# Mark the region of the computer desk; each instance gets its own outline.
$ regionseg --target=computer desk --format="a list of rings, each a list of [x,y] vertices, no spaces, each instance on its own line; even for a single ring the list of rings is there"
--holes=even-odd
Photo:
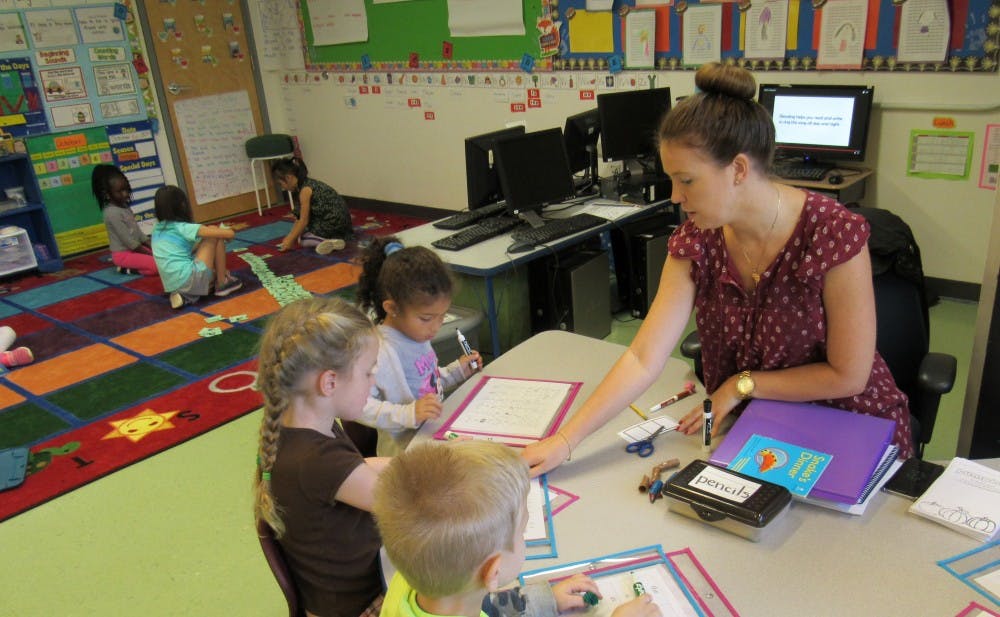
[[[828,194],[832,196],[839,202],[843,204],[854,202],[858,202],[864,197],[867,179],[875,172],[870,168],[838,167],[829,171],[820,181],[800,180],[795,180],[778,177],[773,178],[778,182],[804,189]],[[830,178],[838,175],[841,177],[842,182],[835,184],[829,182]]]
[[[458,230],[444,230],[434,227],[432,222],[401,232],[397,236],[405,246],[422,245],[432,249],[456,272],[482,278],[485,284],[487,316],[492,344],[493,358],[499,357],[503,350],[500,344],[498,316],[494,292],[494,278],[520,265],[525,264],[564,248],[578,244],[612,229],[619,225],[657,212],[670,210],[675,207],[667,200],[647,205],[623,205],[627,212],[615,220],[521,253],[508,253],[507,250],[512,243],[511,234],[507,233],[459,251],[438,250],[430,242],[456,232]],[[578,213],[583,206],[577,205],[544,214],[546,218],[559,218]]]
[[[571,461],[548,473],[548,483],[581,497],[553,518],[558,558],[527,561],[524,571],[577,561],[659,543],[667,552],[689,547],[739,613],[745,616],[955,616],[973,599],[988,607],[992,604],[934,563],[982,545],[977,541],[906,512],[912,501],[878,492],[864,515],[858,517],[796,502],[758,544],[669,511],[662,499],[653,504],[636,487],[654,463],[677,457],[682,465],[703,457],[699,437],[670,432],[654,441],[655,453],[646,460],[625,452],[618,431],[640,420],[627,408],[574,449]],[[573,403],[570,414],[586,399],[626,347],[566,332],[548,330],[520,343],[483,369],[486,375],[580,381],[584,383]],[[685,381],[696,379],[686,362],[671,358],[657,382],[635,402],[643,410],[681,390]],[[447,398],[441,418],[423,426],[413,442],[426,441],[451,414],[478,381],[475,375]],[[700,404],[705,392],[699,384],[697,394],[665,409],[675,419]],[[1000,459],[981,461],[1000,469]]]

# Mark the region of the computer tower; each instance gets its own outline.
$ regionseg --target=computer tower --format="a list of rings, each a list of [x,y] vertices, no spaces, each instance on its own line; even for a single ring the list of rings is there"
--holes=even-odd
[[[544,258],[532,263],[529,269],[529,283],[532,331],[537,332],[553,329],[561,329],[596,338],[603,338],[609,335],[611,330],[610,281],[610,261],[606,251],[587,249],[574,251]]]
[[[677,223],[677,216],[672,213],[659,213],[638,221],[632,222],[612,231],[611,240],[614,259],[619,302],[637,318],[645,318],[657,290],[662,270],[667,254],[667,242]]]

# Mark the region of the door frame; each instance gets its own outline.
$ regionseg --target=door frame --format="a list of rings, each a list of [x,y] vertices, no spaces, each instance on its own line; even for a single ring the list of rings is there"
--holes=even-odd
[[[146,61],[149,66],[150,84],[154,91],[161,125],[167,145],[177,185],[189,195],[191,188],[187,186],[179,154],[179,146],[175,139],[175,128],[167,104],[168,93],[160,79],[159,61],[156,52],[156,43],[143,0],[134,0],[133,5],[138,17],[145,50]],[[264,134],[270,133],[270,119],[261,76],[255,39],[253,31],[248,0],[238,0],[243,14],[243,25],[250,53],[249,58],[252,64],[251,72],[263,126],[258,128]]]

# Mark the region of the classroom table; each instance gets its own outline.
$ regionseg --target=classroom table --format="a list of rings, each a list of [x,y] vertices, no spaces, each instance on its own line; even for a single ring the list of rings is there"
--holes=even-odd
[[[579,244],[624,223],[662,211],[677,213],[676,207],[667,200],[646,205],[621,204],[621,217],[606,223],[534,248],[526,252],[510,253],[508,249],[512,243],[511,234],[507,233],[458,251],[439,250],[431,245],[433,241],[454,233],[459,230],[445,230],[434,227],[432,222],[401,232],[397,236],[405,246],[422,245],[432,249],[456,272],[484,279],[486,298],[486,315],[490,331],[493,357],[498,357],[503,350],[500,344],[498,316],[494,291],[494,279],[518,266],[551,254],[555,251]],[[546,218],[561,218],[577,213],[584,205],[575,205],[545,214]]]
[[[936,561],[976,548],[982,544],[947,528],[907,513],[910,501],[884,492],[874,495],[866,513],[857,517],[797,502],[758,544],[669,511],[663,499],[653,504],[636,487],[654,463],[676,456],[683,466],[695,458],[704,458],[699,437],[670,432],[655,440],[655,453],[646,460],[625,452],[625,445],[616,432],[641,420],[627,408],[574,449],[571,460],[548,474],[548,483],[581,497],[553,518],[558,558],[526,561],[524,571],[593,558],[625,550],[661,543],[666,552],[689,547],[741,616],[772,616],[790,615],[954,616],[974,600],[988,607],[992,603],[936,565]],[[548,330],[520,343],[483,369],[486,375],[577,381],[584,382],[570,409],[570,416],[588,396],[626,347],[566,332]],[[679,391],[694,375],[687,363],[671,357],[657,382],[635,402],[643,410]],[[441,418],[423,426],[414,441],[427,440],[454,411],[478,380],[474,376],[446,398]],[[675,420],[701,403],[705,392],[699,383],[697,394],[665,409]],[[987,463],[1000,468],[1000,460]]]

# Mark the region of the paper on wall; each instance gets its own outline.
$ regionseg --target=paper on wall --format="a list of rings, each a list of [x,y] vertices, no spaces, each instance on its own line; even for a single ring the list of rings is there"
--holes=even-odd
[[[521,36],[525,34],[522,3],[518,0],[448,0],[448,10],[450,35],[458,37],[489,36],[501,36],[510,35]]]
[[[368,34],[367,15],[363,0],[308,0],[309,14],[315,46],[340,44],[354,42],[363,42],[368,40]]]
[[[902,6],[900,14],[899,39],[896,59],[901,62],[941,62],[945,60],[951,30],[947,0],[907,0]]]

